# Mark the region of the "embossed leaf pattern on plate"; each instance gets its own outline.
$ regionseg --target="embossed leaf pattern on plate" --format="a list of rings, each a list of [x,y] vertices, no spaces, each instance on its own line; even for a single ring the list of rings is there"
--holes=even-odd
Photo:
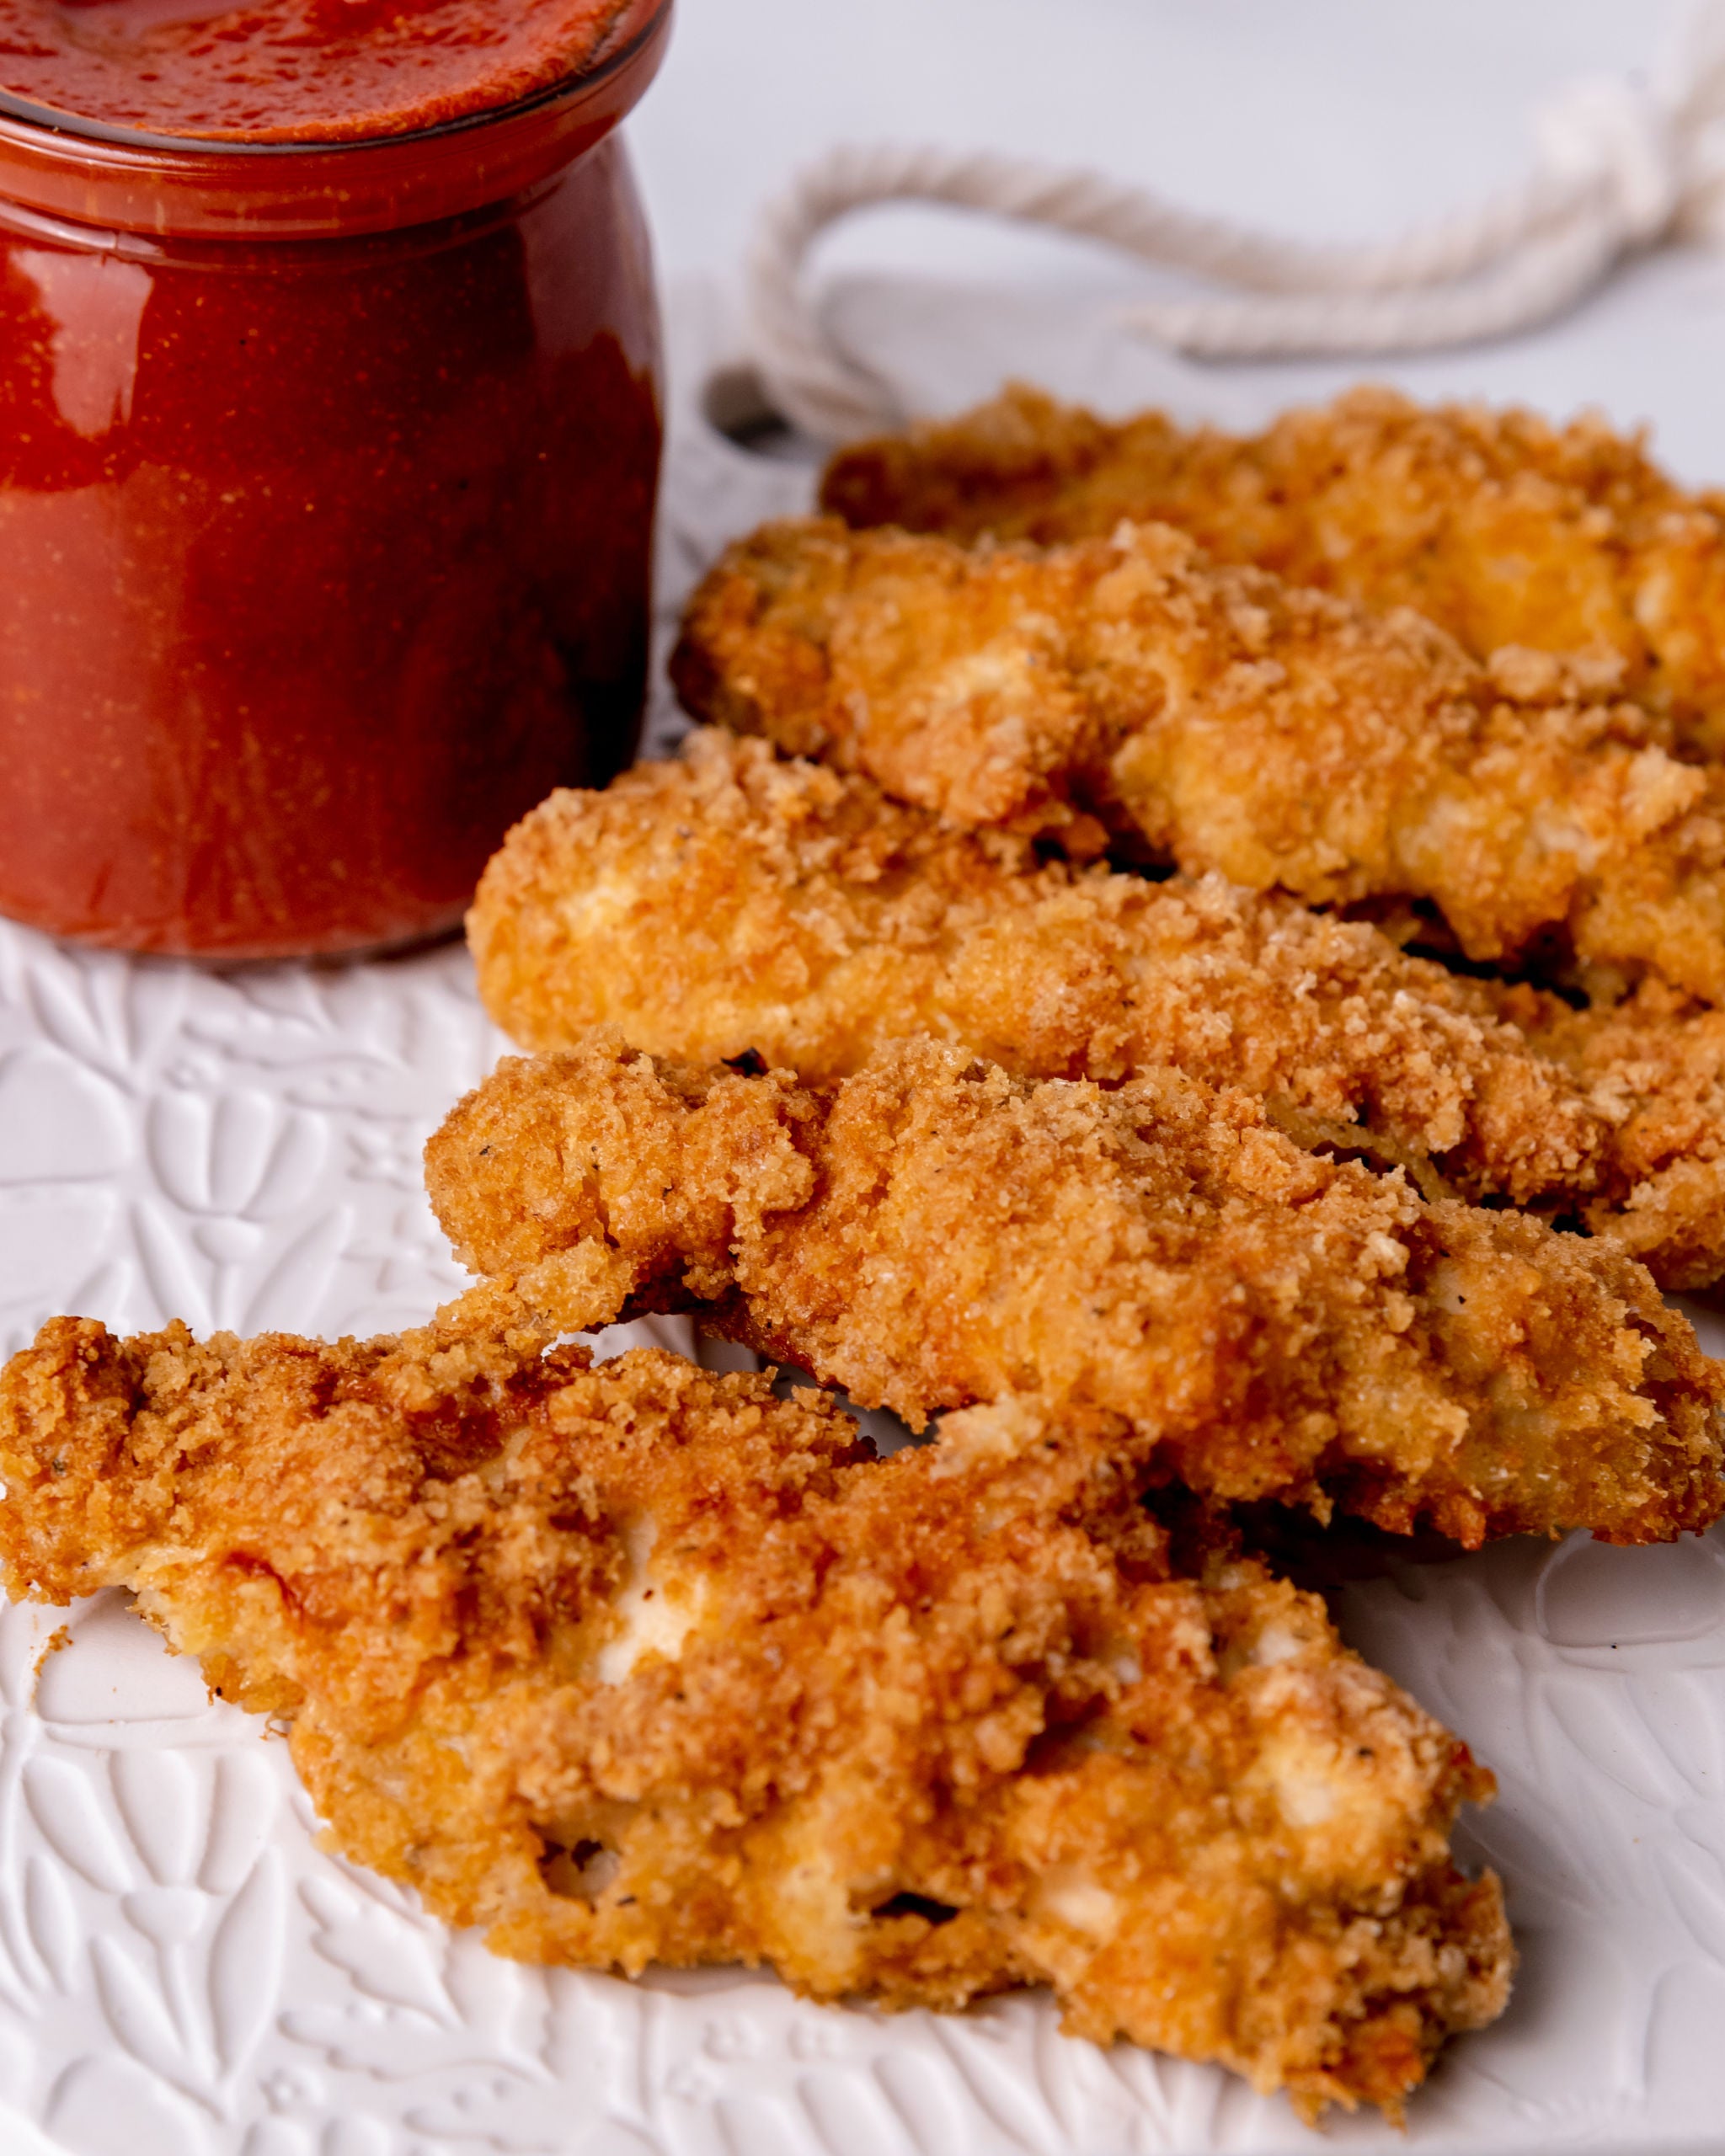
[[[1284,2107],[1215,2070],[1065,2040],[1046,1997],[1008,1998],[956,2019],[818,2009],[756,1973],[654,1974],[641,1984],[506,1965],[425,1917],[409,1894],[323,1853],[283,1743],[217,1701],[110,1595],[61,1614],[0,1607],[0,2146],[93,2156],[1152,2156],[1184,2151],[1679,2149],[1717,2142],[1725,2095],[1725,1543],[1664,1554],[1516,1545],[1348,1590],[1340,1605],[1349,1636],[1459,1730],[1500,1774],[1502,1800],[1462,1830],[1468,1850],[1503,1870],[1526,1958],[1514,2004],[1498,2028],[1455,2047],[1417,2104],[1406,2142],[1370,2119],[1340,2120],[1316,2143]],[[10,1352],[60,1309],[133,1330],[180,1315],[197,1326],[371,1332],[417,1321],[462,1283],[424,1201],[418,1152],[430,1129],[500,1052],[457,947],[345,970],[283,967],[224,974],[67,952],[0,925],[0,1349]],[[680,590],[729,533],[806,499],[807,474],[750,458],[688,422],[676,437],[664,536],[660,648]],[[719,333],[691,313],[676,325],[686,382]],[[676,723],[660,691],[649,738],[663,745]]]

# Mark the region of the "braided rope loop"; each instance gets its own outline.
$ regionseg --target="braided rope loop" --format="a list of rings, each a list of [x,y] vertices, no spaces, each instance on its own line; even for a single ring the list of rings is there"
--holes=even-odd
[[[745,270],[749,333],[766,399],[798,427],[822,440],[846,440],[905,419],[889,384],[839,348],[820,323],[807,290],[807,261],[824,232],[849,215],[895,201],[949,205],[1098,240],[1155,266],[1200,279],[1220,290],[1189,299],[1135,306],[1121,320],[1188,356],[1213,360],[1301,355],[1365,356],[1446,347],[1518,334],[1575,307],[1628,255],[1674,237],[1725,240],[1725,0],[1707,0],[1648,86],[1615,77],[1588,77],[1564,85],[1537,115],[1535,162],[1526,178],[1478,203],[1381,243],[1310,244],[1192,211],[1097,172],[926,145],[842,145],[804,168],[764,211]]]

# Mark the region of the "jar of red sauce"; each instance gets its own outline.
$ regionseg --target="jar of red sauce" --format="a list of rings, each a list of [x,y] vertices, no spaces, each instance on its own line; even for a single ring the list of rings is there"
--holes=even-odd
[[[669,25],[664,0],[0,0],[0,911],[63,937],[135,950],[240,959],[386,948],[450,928],[506,826],[556,784],[602,782],[633,755],[644,679],[651,529],[660,446],[657,322],[648,243],[616,125],[653,75]]]

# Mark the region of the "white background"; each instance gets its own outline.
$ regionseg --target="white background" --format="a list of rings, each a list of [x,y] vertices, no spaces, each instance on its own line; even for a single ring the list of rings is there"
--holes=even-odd
[[[1542,95],[1570,75],[1643,69],[1680,14],[1669,0],[682,0],[670,59],[631,128],[666,280],[734,273],[761,203],[798,163],[841,139],[926,139],[1103,167],[1189,204],[1318,239],[1382,236],[1516,178],[1531,157],[1533,113]],[[1725,264],[1694,251],[1633,266],[1605,296],[1556,330],[1511,344],[1371,369],[1421,393],[1520,398],[1561,414],[1594,403],[1622,423],[1654,422],[1660,452],[1687,478],[1725,479],[1725,409],[1717,365],[1725,339]],[[1110,300],[1146,289],[1144,272],[1070,241],[1028,240],[974,217],[892,211],[856,221],[822,257],[833,273],[939,278],[968,290],[975,305],[943,318],[975,328],[977,306],[1000,308],[994,334],[946,358],[923,403],[985,394],[1012,365],[1096,385],[1096,337]],[[1165,402],[1242,419],[1342,385],[1355,367],[1172,369],[1153,350],[1126,348],[1107,371],[1110,402]]]

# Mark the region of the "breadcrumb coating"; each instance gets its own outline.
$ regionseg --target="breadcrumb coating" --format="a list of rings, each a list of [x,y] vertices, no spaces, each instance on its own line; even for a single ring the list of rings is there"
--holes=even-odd
[[[1707,1001],[1725,1002],[1725,766],[1696,768],[1668,754],[1663,723],[1632,704],[1564,702],[1561,670],[1499,659],[1495,679],[1417,614],[1377,615],[1254,568],[1216,567],[1168,526],[1122,526],[1114,536],[1041,552],[846,528],[831,519],[772,524],[729,550],[692,599],[672,672],[693,713],[868,775],[891,793],[964,824],[1064,827],[1092,816],[1157,859],[1322,905],[1403,896],[1433,902],[1471,959],[1504,963],[1547,951],[1621,984],[1650,970]]]
[[[1519,1027],[1537,1054],[1566,1065],[1590,1101],[1612,1123],[1610,1177],[1581,1209],[1590,1227],[1610,1233],[1646,1262],[1668,1289],[1712,1288],[1721,1278],[1725,1236],[1725,1012],[1696,1004],[1657,979],[1648,979],[1621,1005],[1579,1011],[1527,986],[1487,984],[1501,1017]]]
[[[1708,756],[1725,753],[1725,496],[1682,490],[1648,456],[1642,435],[1621,436],[1594,414],[1560,427],[1527,410],[1454,405],[1427,409],[1386,388],[1357,388],[1327,407],[1289,412],[1257,437],[1234,437],[1209,427],[1184,432],[1156,411],[1112,424],[1019,384],[969,414],[842,451],[825,475],[822,506],[856,526],[892,524],[969,541],[987,532],[1048,544],[1110,534],[1121,520],[1167,522],[1190,534],[1218,561],[1256,565],[1375,608],[1414,607],[1482,659],[1507,647],[1573,659],[1584,675],[1672,714],[1681,737]]]
[[[926,1040],[888,1045],[858,1074],[826,1086],[655,1063],[607,1029],[567,1054],[505,1062],[456,1109],[426,1150],[427,1188],[457,1257],[487,1283],[471,1295],[467,1322],[494,1325],[515,1312],[571,1332],[650,1310],[697,1310],[713,1328],[922,1427],[936,1411],[1033,1396],[1049,1419],[1081,1418],[1096,1445],[1146,1484],[1176,1480],[1208,1497],[1342,1507],[1402,1533],[1423,1522],[1470,1547],[1496,1534],[1586,1527],[1616,1542],[1653,1541],[1710,1524],[1721,1509],[1722,1376],[1640,1267],[1610,1241],[1555,1234],[1529,1216],[1421,1198],[1402,1176],[1313,1156],[1272,1127],[1259,1101],[1161,1069],[1105,1091],[1090,1083],[1030,1083]]]
[[[1182,1572],[1156,1522],[1097,1483],[1087,1456],[993,1410],[960,1417],[939,1444],[877,1465],[846,1419],[811,1393],[777,1401],[766,1377],[716,1377],[657,1351],[591,1369],[584,1350],[429,1333],[334,1346],[278,1335],[195,1342],[183,1326],[122,1342],[90,1321],[57,1319],[0,1374],[0,1557],[10,1593],[57,1601],[116,1585],[232,1700],[290,1722],[292,1753],[336,1848],[419,1891],[430,1908],[517,1958],[604,1968],[765,1961],[813,1997],[948,2008],[1014,1983],[1050,1984],[1071,2032],[1221,2062],[1315,2116],[1331,2102],[1400,2107],[1443,2039],[1501,2010],[1513,1961],[1496,1879],[1466,1880],[1447,1848],[1456,1806],[1493,1789],[1461,1744],[1338,1643],[1319,1602],[1220,1548]]]
[[[926,1033],[1023,1076],[1119,1080],[1160,1064],[1258,1095],[1290,1137],[1405,1165],[1429,1190],[1508,1199],[1622,1234],[1663,1286],[1704,1286],[1725,1272],[1725,1015],[1699,1014],[1648,993],[1621,1011],[1576,1014],[1556,996],[1464,979],[1403,952],[1378,931],[1208,878],[1162,882],[1039,860],[1022,837],[961,831],[889,800],[867,779],[777,757],[762,743],[706,728],[690,736],[680,761],[639,766],[603,792],[556,792],[516,827],[488,869],[468,924],[481,992],[494,1019],[524,1049],[569,1048],[592,1026],[612,1022],[647,1052],[708,1064],[755,1054],[817,1082],[854,1074],[884,1041]]]

